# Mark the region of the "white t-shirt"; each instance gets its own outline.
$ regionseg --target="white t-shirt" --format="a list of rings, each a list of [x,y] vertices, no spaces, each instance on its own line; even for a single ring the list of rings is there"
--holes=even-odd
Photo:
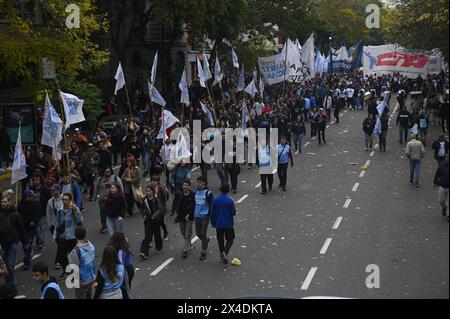
[[[438,154],[439,157],[444,157],[446,153],[445,150],[445,142],[440,142],[440,148]]]
[[[347,97],[349,98],[353,98],[354,94],[354,89],[352,88],[347,88],[346,93]]]
[[[257,116],[262,116],[263,106],[260,102],[256,102],[254,105],[254,109]]]

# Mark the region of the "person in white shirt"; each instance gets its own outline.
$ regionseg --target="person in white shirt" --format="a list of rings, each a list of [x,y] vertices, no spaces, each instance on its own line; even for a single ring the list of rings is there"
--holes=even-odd
[[[263,108],[263,107],[262,103],[258,100],[257,101],[254,105],[253,108],[255,112],[257,118],[260,119],[262,118]]]
[[[347,108],[352,109],[356,108],[355,107],[354,102],[354,91],[355,91],[352,87],[348,87],[346,90],[347,102]]]
[[[325,109],[327,116],[327,121],[329,122],[331,119],[331,113],[333,105],[333,100],[330,92],[328,92],[325,97],[323,103],[323,109]]]

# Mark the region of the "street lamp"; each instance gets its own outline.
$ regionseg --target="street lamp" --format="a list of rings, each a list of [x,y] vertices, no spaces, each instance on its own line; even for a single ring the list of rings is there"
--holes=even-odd
[[[331,44],[333,39],[332,36],[329,36],[328,41],[329,39],[329,48],[330,60],[330,64],[329,71],[331,77],[333,73],[332,66],[332,58],[333,60],[332,48]]]

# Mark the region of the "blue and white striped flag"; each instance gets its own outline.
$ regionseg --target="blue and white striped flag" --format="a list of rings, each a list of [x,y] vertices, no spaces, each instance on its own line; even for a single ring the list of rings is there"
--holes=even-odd
[[[41,144],[54,148],[62,141],[63,137],[62,138],[63,123],[59,116],[55,110],[49,98],[48,93],[46,94],[44,113],[43,128],[41,140]]]
[[[235,91],[239,92],[245,89],[245,78],[244,65],[243,63],[240,75],[238,81],[237,90]]]

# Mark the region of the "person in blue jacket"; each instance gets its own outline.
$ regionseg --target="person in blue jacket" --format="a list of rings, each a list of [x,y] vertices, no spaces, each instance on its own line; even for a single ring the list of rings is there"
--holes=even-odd
[[[195,228],[197,237],[201,240],[202,244],[202,250],[201,254],[200,261],[204,261],[206,258],[206,254],[208,246],[209,240],[207,234],[207,230],[209,225],[210,219],[210,210],[214,196],[212,192],[208,189],[207,184],[207,179],[203,176],[199,176],[197,179],[197,190],[194,195],[195,197],[195,208],[194,212]]]
[[[42,262],[39,262],[34,265],[32,269],[32,273],[33,279],[42,284],[40,291],[40,299],[64,299],[64,296],[59,285],[54,277],[50,277],[49,274],[48,265]]]
[[[221,194],[214,199],[211,206],[211,212],[210,214],[211,224],[216,230],[216,234],[219,247],[221,262],[228,265],[228,257],[227,257],[235,239],[234,222],[234,217],[236,214],[236,208],[233,199],[228,195],[230,188],[229,184],[225,184],[220,187]],[[226,244],[224,243],[226,238]]]
[[[71,180],[70,175],[67,171],[63,171],[61,174],[61,180],[59,184],[61,187],[63,195],[65,193],[71,193],[73,197],[73,201],[80,211],[84,210],[83,209],[83,200],[81,192],[79,187],[75,180]]]

